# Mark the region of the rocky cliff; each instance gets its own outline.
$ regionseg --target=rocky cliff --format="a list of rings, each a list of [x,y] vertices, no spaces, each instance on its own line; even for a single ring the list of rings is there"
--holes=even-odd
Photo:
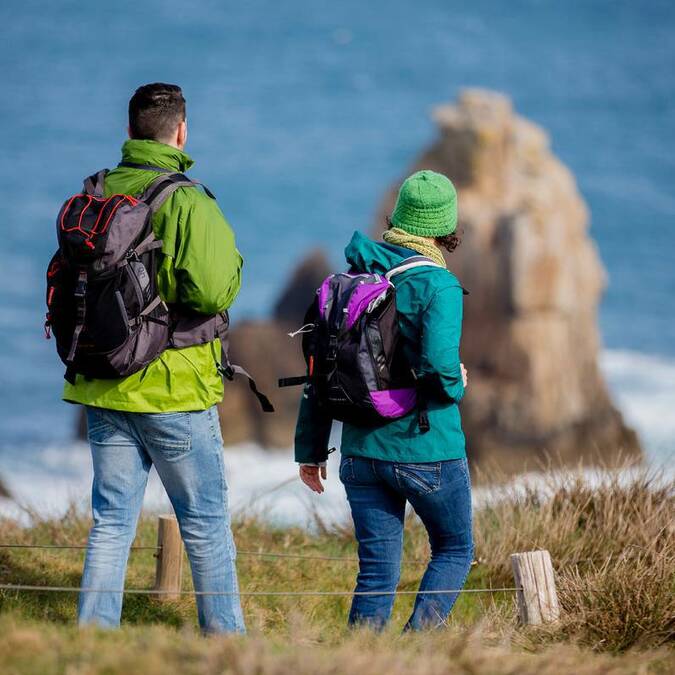
[[[479,90],[466,90],[455,105],[444,105],[433,111],[440,135],[409,170],[428,168],[447,174],[458,188],[462,245],[446,260],[471,294],[466,297],[462,355],[470,374],[470,385],[461,409],[471,455],[477,460],[492,458],[504,465],[522,466],[524,461],[551,455],[566,461],[615,457],[620,450],[627,455],[639,455],[637,436],[627,428],[611,401],[598,366],[599,337],[597,325],[597,310],[606,275],[588,231],[589,214],[570,172],[551,152],[548,136],[541,128],[514,113],[510,101],[500,94]],[[399,185],[389,191],[379,210],[377,234],[384,228],[384,217],[392,211]]]

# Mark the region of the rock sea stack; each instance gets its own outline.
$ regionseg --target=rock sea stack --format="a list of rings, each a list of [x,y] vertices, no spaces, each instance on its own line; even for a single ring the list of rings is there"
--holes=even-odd
[[[637,435],[627,427],[611,400],[598,365],[600,342],[596,313],[607,276],[588,232],[589,214],[570,170],[552,154],[546,131],[515,113],[508,98],[497,93],[474,89],[463,91],[457,104],[439,106],[433,113],[440,134],[408,170],[431,169],[448,175],[458,189],[460,248],[446,256],[449,267],[471,294],[465,298],[461,355],[470,373],[469,389],[461,407],[470,458],[482,463],[490,459],[508,470],[550,459],[567,463],[640,456]],[[374,233],[378,237],[394,205],[398,188],[395,184],[381,203]]]

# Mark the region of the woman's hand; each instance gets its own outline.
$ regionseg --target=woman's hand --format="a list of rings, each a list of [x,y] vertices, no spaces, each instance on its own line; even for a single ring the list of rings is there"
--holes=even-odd
[[[468,386],[468,372],[463,363],[460,364],[461,368],[461,371],[463,384],[465,388]]]
[[[322,466],[300,465],[299,470],[299,475],[303,483],[309,487],[310,489],[319,494],[323,493],[325,489],[321,479],[325,480],[327,476],[326,465]]]

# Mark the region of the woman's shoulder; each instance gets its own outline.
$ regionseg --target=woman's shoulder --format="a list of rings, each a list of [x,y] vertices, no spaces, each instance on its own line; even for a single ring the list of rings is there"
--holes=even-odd
[[[448,302],[454,305],[455,299],[453,295],[457,294],[457,301],[461,302],[462,287],[457,277],[451,272],[444,268],[430,266],[417,268],[408,272],[397,290],[397,301],[400,311],[418,313],[425,310],[435,301]]]
[[[434,294],[454,288],[462,290],[462,286],[456,275],[448,269],[439,267],[428,267],[419,269],[424,271],[420,276],[420,281],[423,281],[427,288],[427,292]]]

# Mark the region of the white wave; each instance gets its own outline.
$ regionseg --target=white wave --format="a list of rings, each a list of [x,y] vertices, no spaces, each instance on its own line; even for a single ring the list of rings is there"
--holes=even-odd
[[[291,450],[266,451],[254,445],[244,444],[226,448],[225,455],[231,511],[236,515],[258,515],[267,521],[282,525],[296,525],[312,528],[318,519],[327,526],[350,524],[349,511],[344,489],[338,478],[339,453],[332,454],[328,460],[326,488],[322,496],[311,492],[300,482]],[[15,502],[0,499],[0,515],[13,517],[25,523],[30,519],[23,505],[42,515],[58,517],[71,505],[81,512],[88,511],[92,476],[88,448],[83,442],[68,447],[50,448],[44,452],[45,468],[60,467],[60,471],[35,472],[30,466],[16,467],[6,473],[7,482],[14,490]],[[614,478],[616,472],[591,468],[582,470],[559,470],[545,473],[528,471],[501,485],[481,485],[473,489],[474,508],[523,494],[528,490],[536,490],[545,498],[555,486],[563,484],[572,476],[580,475],[591,486],[598,486]],[[152,469],[143,507],[146,511],[171,513],[172,509],[157,474]],[[628,483],[641,473],[641,468],[621,469],[620,482]],[[675,469],[670,465],[661,473],[654,473],[662,481],[675,479]]]
[[[312,494],[299,480],[291,449],[266,451],[251,443],[225,448],[225,458],[230,504],[233,513],[249,514],[255,512],[274,522],[282,524],[310,525],[315,514],[326,522],[342,522],[348,517],[348,511],[344,491],[337,477],[338,460],[334,454],[330,463],[326,492],[320,496]],[[1,472],[4,482],[12,494],[13,500],[0,500],[0,514],[27,521],[27,509],[44,515],[59,516],[71,505],[82,511],[89,510],[92,473],[89,449],[86,443],[74,443],[66,446],[52,446],[28,453],[17,453],[3,458]],[[171,506],[156,472],[152,469],[150,475],[143,508],[155,512],[171,512]]]
[[[628,350],[606,350],[601,357],[601,366],[614,399],[628,423],[636,429],[642,441],[649,460],[661,464],[675,456],[675,359],[667,357],[650,355]]]

